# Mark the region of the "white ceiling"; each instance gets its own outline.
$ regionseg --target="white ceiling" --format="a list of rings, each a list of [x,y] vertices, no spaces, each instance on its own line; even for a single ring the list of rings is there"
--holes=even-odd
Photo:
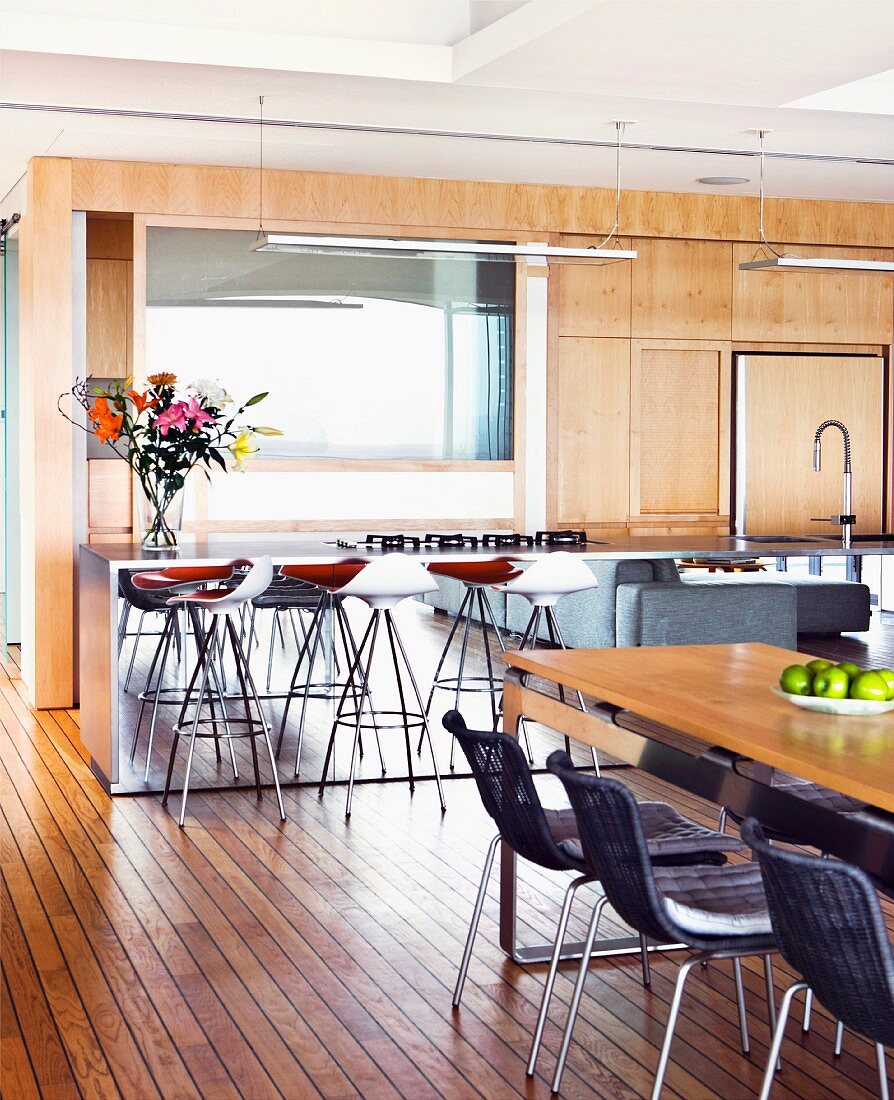
[[[753,127],[766,128],[768,150],[894,160],[894,4],[886,0],[371,0],[131,0],[31,0],[0,0],[0,103],[255,118],[262,93],[268,119],[611,142],[614,118],[640,120],[626,132],[629,142],[691,148],[754,150]],[[407,134],[269,127],[265,139],[265,163],[271,167],[611,186],[615,170],[612,150],[582,146]],[[12,187],[33,154],[250,165],[258,163],[257,126],[25,110],[2,106],[0,110],[0,197]],[[773,159],[767,163],[768,194],[894,201],[894,166]],[[757,192],[757,162],[747,156],[630,150],[622,161],[626,188],[713,192],[695,180],[703,175],[742,175],[752,182],[726,191]]]

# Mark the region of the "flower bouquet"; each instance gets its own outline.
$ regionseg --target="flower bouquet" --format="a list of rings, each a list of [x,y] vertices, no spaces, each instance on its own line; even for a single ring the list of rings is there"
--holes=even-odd
[[[166,550],[176,547],[182,517],[183,489],[188,474],[198,465],[208,477],[215,467],[227,472],[226,451],[233,458],[235,470],[243,471],[247,460],[259,450],[253,438],[257,435],[282,435],[277,429],[241,423],[242,413],[266,398],[267,392],[256,394],[238,408],[226,390],[217,383],[200,378],[179,391],[175,374],[160,373],[149,376],[144,392],[132,389],[133,379],[111,382],[108,388],[88,387],[86,381],[78,381],[69,393],[86,411],[89,425],[84,429],[125,459],[136,475],[143,490],[140,511],[143,547],[147,549]],[[60,413],[77,425],[62,407],[63,393],[59,400]]]

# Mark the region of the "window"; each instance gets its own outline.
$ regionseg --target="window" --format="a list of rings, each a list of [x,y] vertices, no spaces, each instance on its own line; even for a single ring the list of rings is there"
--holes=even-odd
[[[252,252],[256,232],[149,227],[147,242],[147,372],[173,371],[184,383],[198,377],[219,380],[238,401],[265,389],[271,396],[259,409],[264,421],[284,431],[284,437],[264,439],[264,455],[279,458],[505,460],[513,457],[513,359],[515,263],[450,256],[431,259]]]

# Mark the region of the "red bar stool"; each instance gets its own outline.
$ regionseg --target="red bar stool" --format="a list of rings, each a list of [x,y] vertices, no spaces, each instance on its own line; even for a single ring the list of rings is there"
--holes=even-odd
[[[400,553],[391,553],[370,563],[337,589],[339,597],[355,596],[372,608],[372,614],[351,666],[336,711],[322,772],[319,795],[323,795],[339,726],[354,726],[354,732],[345,815],[350,816],[358,750],[362,729],[404,729],[410,790],[414,791],[410,729],[419,726],[428,741],[442,811],[446,809],[441,779],[424,705],[407,653],[393,618],[393,609],[405,599],[437,590],[437,582],[421,564]],[[372,706],[370,683],[379,631],[383,622],[387,634],[401,710],[387,710]],[[419,710],[408,710],[402,663]],[[363,720],[366,712],[370,720]]]
[[[167,804],[180,735],[188,735],[190,739],[184,779],[179,825],[184,825],[192,764],[197,740],[206,737],[227,739],[234,764],[234,778],[238,778],[231,742],[236,737],[249,738],[257,798],[262,799],[262,793],[256,739],[262,738],[267,749],[281,820],[286,820],[270,736],[270,731],[240,638],[241,613],[248,602],[267,589],[274,575],[271,558],[260,557],[238,586],[231,589],[223,588],[174,594],[169,601],[173,606],[180,604],[190,608],[201,608],[210,613],[210,624],[202,637],[197,661],[187,688],[178,719],[173,728],[174,734],[162,802]],[[228,642],[234,660],[242,699],[244,717],[216,717],[212,705],[209,718],[202,715],[202,711],[213,663],[212,656],[217,645],[224,649]],[[192,719],[187,723],[189,706],[195,707]],[[193,696],[197,680],[200,686],[194,700]],[[233,727],[244,727],[240,732],[234,732]]]
[[[521,575],[502,584],[499,589],[508,594],[521,595],[531,606],[531,613],[518,650],[534,650],[537,645],[541,623],[545,620],[549,641],[555,648],[568,649],[555,615],[554,607],[563,597],[598,588],[597,579],[583,559],[566,551],[554,551],[533,562]],[[576,694],[581,711],[587,711],[582,694],[578,690]],[[594,749],[592,755],[595,771],[599,774],[598,760]],[[565,690],[559,685],[560,701],[565,702]],[[570,753],[570,742],[566,736],[566,752]]]
[[[130,762],[134,761],[146,706],[150,701],[152,705],[144,780],[148,783],[152,749],[159,706],[163,700],[178,704],[182,702],[184,688],[163,686],[172,642],[179,650],[186,638],[181,639],[177,605],[168,600],[165,622],[155,649],[143,691],[139,693],[140,707],[131,745]],[[191,593],[212,584],[223,584],[231,580],[237,568],[252,565],[245,559],[238,559],[222,565],[190,566],[168,566],[163,569],[134,574],[130,580],[135,588],[145,593],[166,594]],[[223,713],[225,713],[224,688],[219,668],[216,661],[211,668],[211,679]],[[196,640],[203,634],[198,607],[189,609],[189,617]],[[209,686],[209,705],[213,707],[212,690]],[[219,759],[219,742],[216,747]]]
[[[515,566],[511,560],[482,561],[433,563],[428,564],[429,573],[450,578],[464,584],[465,593],[437,665],[425,710],[428,716],[436,689],[448,690],[454,694],[453,709],[460,710],[461,692],[490,694],[493,725],[498,723],[498,697],[502,691],[502,668],[494,672],[487,626],[492,625],[501,652],[505,652],[505,646],[486,591],[488,587],[499,585],[521,576],[522,571]],[[466,675],[465,668],[468,645],[476,609],[487,669],[487,675]],[[455,676],[442,676],[441,672],[460,626],[464,620],[457,672]],[[451,738],[450,769],[454,768],[455,741]],[[416,752],[421,752],[423,737],[421,737]]]
[[[318,652],[322,652],[324,645],[324,625],[328,613],[336,628],[333,632],[333,656],[337,662],[336,636],[341,641],[346,667],[350,668],[358,653],[357,644],[339,593],[346,583],[358,575],[365,567],[365,561],[329,564],[285,565],[280,568],[280,574],[284,577],[314,585],[320,594],[310,626],[305,633],[284,705],[275,754],[279,758],[292,699],[301,694],[301,704],[294,776],[299,774],[308,699],[317,694],[325,696],[334,688],[344,687],[350,680],[319,685],[313,682],[313,671]],[[298,684],[305,658],[307,662],[303,686],[299,689]],[[379,752],[383,775],[385,768],[380,745]],[[362,740],[359,747],[362,759]]]

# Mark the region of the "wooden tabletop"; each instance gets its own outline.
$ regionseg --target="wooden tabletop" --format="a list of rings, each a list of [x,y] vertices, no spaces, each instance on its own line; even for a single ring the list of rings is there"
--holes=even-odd
[[[618,706],[704,741],[832,788],[894,813],[894,711],[875,717],[843,717],[813,713],[796,707],[772,691],[784,666],[809,660],[809,655],[757,643],[716,645],[589,649],[505,653],[505,659],[511,665]]]

